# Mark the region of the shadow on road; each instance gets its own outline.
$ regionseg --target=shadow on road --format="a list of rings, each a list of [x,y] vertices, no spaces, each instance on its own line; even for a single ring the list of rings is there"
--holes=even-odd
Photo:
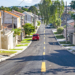
[[[53,50],[56,52],[52,53],[51,53],[47,55],[45,55],[45,60],[51,63],[57,64],[58,65],[62,67],[60,68],[50,69],[46,71],[46,73],[50,73],[57,74],[58,72],[62,72],[67,73],[75,72],[75,69],[73,69],[75,67],[75,55],[72,54],[65,50]],[[43,58],[43,56],[41,55],[37,56],[27,56],[19,58],[15,58],[9,59],[7,60],[16,60],[18,62],[22,62],[35,61],[41,61]],[[32,73],[34,75],[35,72],[35,74],[38,73],[36,74],[40,73],[40,72],[36,70],[31,70],[33,71],[29,71],[24,74],[28,74]],[[69,68],[70,66],[72,69]],[[46,63],[46,65],[47,65],[47,64]]]
[[[59,43],[57,42],[47,42],[51,45],[59,45]]]

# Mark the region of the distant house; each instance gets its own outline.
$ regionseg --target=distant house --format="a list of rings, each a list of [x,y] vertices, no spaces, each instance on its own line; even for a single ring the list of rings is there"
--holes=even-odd
[[[25,19],[25,14],[18,12],[14,10],[12,10],[12,14],[13,13],[17,15],[21,17],[20,18],[22,25],[26,24],[24,23]]]
[[[29,12],[25,12],[27,11],[23,12],[24,15],[25,13],[25,23],[29,23],[33,24],[33,20],[34,18],[33,13]]]
[[[18,16],[13,13],[6,11],[4,11],[4,22],[5,24],[9,24],[12,25],[12,20],[13,20],[14,29],[15,28],[20,28],[21,26],[20,16]],[[3,18],[3,10],[2,12],[2,20]],[[10,26],[11,28],[13,27],[11,26]],[[12,18],[12,17],[13,17],[14,18]],[[3,21],[2,22],[3,24]]]
[[[34,25],[36,28],[37,26],[37,24],[38,16],[30,12],[25,12],[27,11],[23,12],[25,15],[25,23],[30,23]]]

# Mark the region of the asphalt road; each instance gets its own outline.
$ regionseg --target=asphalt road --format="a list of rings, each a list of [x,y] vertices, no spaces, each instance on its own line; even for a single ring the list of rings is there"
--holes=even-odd
[[[33,41],[31,45],[22,53],[10,59],[0,63],[0,75],[75,75],[75,55],[74,55],[70,53],[59,45],[54,36],[51,30],[52,29],[45,28],[44,24],[43,26],[42,24],[41,26],[38,31],[38,32],[40,36],[40,40],[38,41]]]

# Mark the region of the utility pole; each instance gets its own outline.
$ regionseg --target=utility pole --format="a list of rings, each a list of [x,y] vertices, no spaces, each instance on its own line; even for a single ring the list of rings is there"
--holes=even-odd
[[[21,42],[22,40],[22,15],[21,17]]]
[[[67,42],[67,0],[66,2],[66,44]]]
[[[14,19],[12,15],[12,29],[14,29],[14,23],[13,25]]]
[[[5,11],[3,9],[3,36],[5,34],[4,29],[4,21],[5,15]]]

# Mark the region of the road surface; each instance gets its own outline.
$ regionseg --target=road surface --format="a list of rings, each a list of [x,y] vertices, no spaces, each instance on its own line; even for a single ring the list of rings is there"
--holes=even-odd
[[[41,26],[38,31],[38,32],[40,36],[40,40],[38,41],[33,41],[32,43],[25,51],[18,55],[12,58],[0,63],[0,75],[75,75],[75,55],[74,55],[70,53],[62,47],[59,45],[54,36],[51,29],[45,28],[44,24],[43,26],[42,24]]]

